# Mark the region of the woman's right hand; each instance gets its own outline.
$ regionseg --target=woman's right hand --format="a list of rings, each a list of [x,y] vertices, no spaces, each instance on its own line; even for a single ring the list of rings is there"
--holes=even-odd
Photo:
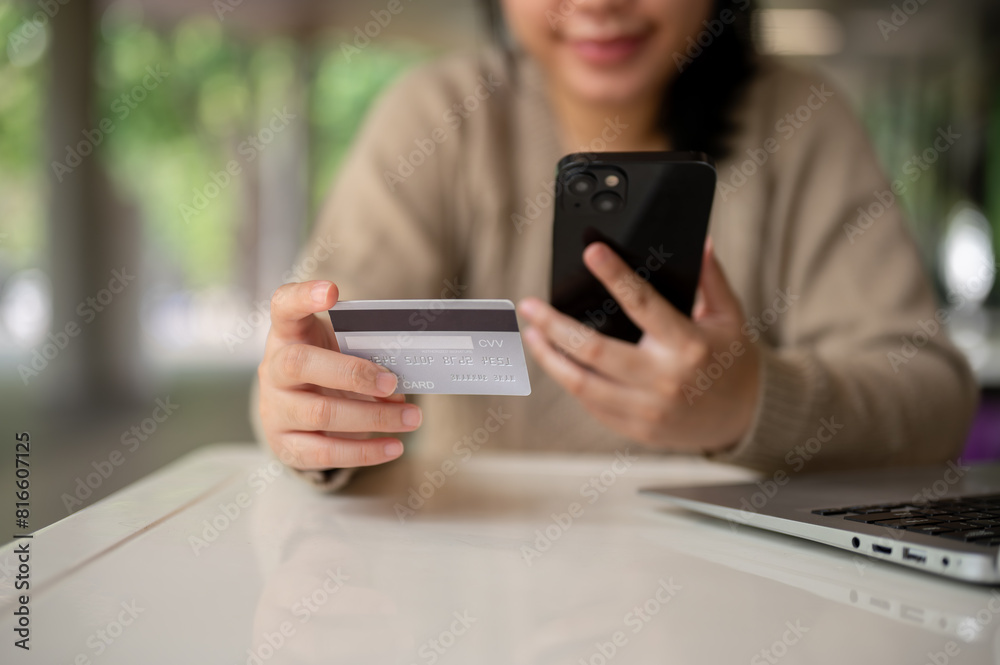
[[[415,430],[423,420],[420,407],[406,403],[404,395],[393,395],[398,380],[391,371],[372,362],[340,353],[331,323],[325,312],[338,301],[337,286],[328,280],[283,284],[271,299],[271,324],[263,359],[258,368],[260,393],[259,406],[264,435],[278,458],[293,468],[305,470],[370,466],[390,461],[400,456],[403,446],[398,438],[384,436],[374,437],[372,432],[407,432]]]

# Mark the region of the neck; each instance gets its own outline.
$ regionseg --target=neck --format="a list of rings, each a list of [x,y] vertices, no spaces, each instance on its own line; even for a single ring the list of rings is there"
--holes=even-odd
[[[652,95],[625,105],[595,105],[584,103],[563,91],[556,90],[551,93],[550,99],[560,130],[560,142],[566,152],[638,151],[669,149],[669,142],[658,126],[658,119],[662,98],[658,95]]]

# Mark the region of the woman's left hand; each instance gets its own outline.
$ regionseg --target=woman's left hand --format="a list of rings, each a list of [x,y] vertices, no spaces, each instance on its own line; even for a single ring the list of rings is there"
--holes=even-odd
[[[538,298],[526,298],[519,303],[518,310],[532,325],[523,334],[531,352],[545,371],[581,402],[592,415],[616,432],[657,448],[681,452],[720,451],[737,443],[750,428],[758,399],[759,357],[757,347],[743,338],[744,314],[716,259],[710,241],[706,244],[697,302],[691,319],[685,317],[602,242],[589,245],[582,256],[589,270],[597,277],[643,334],[636,345],[608,337],[563,314]]]

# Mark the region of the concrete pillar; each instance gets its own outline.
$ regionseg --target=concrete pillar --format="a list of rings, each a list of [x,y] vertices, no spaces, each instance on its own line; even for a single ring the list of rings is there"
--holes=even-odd
[[[135,339],[135,313],[139,287],[135,279],[106,306],[99,301],[117,271],[136,276],[140,267],[130,224],[107,203],[110,189],[101,172],[94,130],[99,129],[101,118],[94,111],[94,42],[95,0],[75,0],[61,5],[49,25],[49,73],[45,125],[46,146],[49,262],[47,268],[53,287],[52,333],[77,331],[37,379],[43,401],[51,405],[86,408],[113,403],[131,392],[127,375],[133,367],[134,353],[121,339]]]

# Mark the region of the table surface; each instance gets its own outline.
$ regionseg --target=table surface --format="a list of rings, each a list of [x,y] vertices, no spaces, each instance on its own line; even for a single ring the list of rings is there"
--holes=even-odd
[[[640,486],[748,480],[750,472],[692,459],[476,454],[467,459],[406,461],[369,473],[340,495],[322,495],[247,445],[218,445],[202,449],[106,499],[36,533],[31,542],[31,653],[13,648],[14,543],[0,550],[1,655],[3,663],[341,663],[362,664],[511,663],[586,665],[641,663],[1000,663],[1000,592],[907,570],[820,545],[686,513],[635,493]]]

